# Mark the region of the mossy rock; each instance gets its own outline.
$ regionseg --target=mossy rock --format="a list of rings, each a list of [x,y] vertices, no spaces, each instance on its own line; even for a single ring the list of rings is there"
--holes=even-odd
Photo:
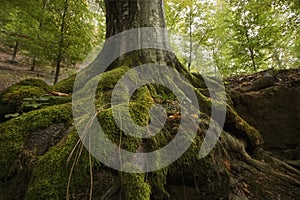
[[[8,104],[17,107],[21,106],[24,100],[24,98],[36,97],[41,96],[47,94],[47,91],[40,87],[35,86],[23,85],[17,85],[19,84],[12,86],[0,93],[0,103],[3,104]]]
[[[30,78],[29,79],[25,79],[16,84],[16,85],[31,86],[35,86],[43,89],[48,92],[50,92],[51,88],[52,87],[47,84],[47,83],[40,79]]]

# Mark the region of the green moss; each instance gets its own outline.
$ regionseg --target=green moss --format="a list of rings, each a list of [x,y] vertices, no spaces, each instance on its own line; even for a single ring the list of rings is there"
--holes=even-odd
[[[64,142],[60,143],[51,149],[44,155],[39,159],[33,171],[30,183],[27,190],[25,198],[26,200],[45,199],[56,199],[58,200],[66,198],[67,185],[70,172],[72,164],[75,158],[75,156],[72,157],[69,164],[67,162],[68,158],[74,147],[79,138],[75,130],[70,132]],[[89,186],[87,185],[88,181],[89,163],[87,150],[83,149],[83,151],[74,169],[72,176],[70,187],[70,193],[74,194],[75,191],[82,187],[86,190]]]
[[[60,81],[54,85],[53,84],[52,90],[54,91],[66,93],[68,94],[73,92],[74,82],[75,82],[76,74],[73,75],[67,78]]]
[[[31,78],[23,80],[16,84],[17,85],[30,86],[34,86],[39,87],[43,89],[48,92],[50,92],[51,88],[49,85],[42,80],[38,79]]]
[[[204,188],[211,192],[223,190],[229,192],[228,171],[224,166],[223,161],[227,145],[218,144],[206,158],[198,160],[199,150],[202,144],[210,119],[209,115],[212,100],[202,94],[200,89],[196,89],[200,109],[209,117],[202,118],[197,135],[188,151],[184,155],[171,165],[164,169],[147,174],[139,173],[135,174],[121,173],[121,185],[124,198],[132,200],[169,199],[170,195],[166,189],[167,177],[172,177],[178,185],[188,184]],[[16,164],[20,154],[24,149],[24,141],[33,131],[45,128],[54,123],[59,123],[63,122],[70,126],[72,120],[71,103],[62,105],[53,106],[30,112],[0,125],[0,148],[1,158],[0,163],[2,167],[0,174],[2,180],[10,179],[12,166]],[[104,73],[99,77],[93,77],[99,79],[96,95],[96,107],[100,110],[97,117],[101,127],[110,140],[124,149],[135,153],[141,145],[145,151],[153,151],[167,144],[177,132],[180,120],[168,121],[162,131],[153,137],[146,139],[137,138],[125,133],[117,126],[110,107],[111,95],[116,82],[131,68],[123,66]],[[54,146],[45,154],[40,157],[34,165],[30,182],[27,190],[25,199],[29,200],[42,199],[65,199],[68,179],[74,157],[67,163],[68,158],[78,140],[78,136],[74,129],[58,144]],[[137,125],[146,126],[149,122],[149,111],[154,102],[175,99],[174,95],[164,87],[152,85],[147,85],[136,90],[129,103],[130,116]],[[84,149],[74,169],[69,192],[77,199],[82,199],[79,194],[88,193],[89,181],[89,159],[88,152]],[[236,130],[249,140],[251,144],[256,145],[260,143],[261,137],[257,131],[240,118],[232,108],[228,106],[227,123],[231,123]],[[75,75],[53,86],[53,90],[66,93],[72,93]],[[98,164],[93,159],[92,166],[98,174],[104,168],[97,168]],[[18,87],[38,88],[45,93],[46,91],[43,87],[18,85]],[[201,88],[203,83],[195,78],[194,84]],[[89,87],[89,82],[82,89],[85,93]],[[115,107],[124,110],[124,105],[120,104]],[[172,83],[174,77],[170,77],[168,81]],[[217,107],[224,105],[218,102]],[[105,153],[106,149],[99,149]],[[122,166],[131,168],[136,166]],[[162,158],[157,157],[157,162]],[[180,85],[188,83],[176,83]],[[78,155],[76,149],[74,155]],[[125,119],[124,115],[119,118]]]
[[[1,93],[0,96],[0,103],[5,104],[9,104],[18,107],[22,105],[24,98],[34,97],[43,95],[47,94],[47,91],[40,87],[35,86],[23,85],[15,85],[11,87]]]
[[[250,149],[254,150],[261,147],[263,144],[263,139],[261,135],[255,128],[250,125],[238,115],[238,114],[232,107],[228,105],[227,108],[227,119],[225,123],[225,129],[228,129],[229,132],[233,133],[239,138],[243,138],[247,141],[250,146]]]
[[[147,183],[148,181],[151,187],[151,197],[157,200],[163,200],[170,199],[170,195],[169,194],[165,188],[167,184],[167,180],[168,168],[164,168],[150,173],[147,178]]]
[[[105,91],[110,90],[114,88],[116,84],[119,80],[130,68],[126,66],[123,66],[104,73],[100,75],[99,82],[98,81],[98,86],[96,94],[101,93]],[[97,95],[96,96],[97,98]]]
[[[151,189],[150,185],[146,182],[145,181],[145,174],[139,173],[141,174],[125,173],[124,173],[123,172],[121,182],[122,180],[122,188],[124,192],[124,199],[133,200],[150,200]]]
[[[69,126],[72,121],[71,108],[71,104],[64,104],[57,106],[49,107],[28,113],[4,123],[0,124],[0,153],[1,157],[0,164],[1,165],[0,178],[4,180],[11,176],[11,168],[18,159],[19,155],[22,151],[24,147],[24,143],[27,138],[29,134],[37,130],[45,128],[54,123],[66,123],[66,126]]]

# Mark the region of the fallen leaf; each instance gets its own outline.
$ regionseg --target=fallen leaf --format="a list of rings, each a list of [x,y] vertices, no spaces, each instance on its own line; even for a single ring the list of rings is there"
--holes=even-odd
[[[168,120],[173,120],[177,119],[181,117],[179,112],[177,112],[173,115],[170,115],[168,118]]]
[[[225,159],[224,158],[223,162],[226,169],[230,171],[231,170],[231,166],[229,161]]]

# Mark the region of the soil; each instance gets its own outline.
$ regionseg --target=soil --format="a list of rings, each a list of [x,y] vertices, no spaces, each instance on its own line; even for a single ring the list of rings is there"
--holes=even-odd
[[[1,79],[0,86],[0,91],[1,91],[10,86],[25,79],[30,78],[38,78],[43,80],[50,85],[54,82],[54,67],[48,66],[37,66],[35,71],[30,71],[31,66],[31,62],[29,58],[17,53],[16,62],[11,62],[12,54],[12,49],[0,45],[0,81]],[[69,76],[75,72],[75,69],[62,69],[62,74],[61,72],[60,80],[65,78]]]

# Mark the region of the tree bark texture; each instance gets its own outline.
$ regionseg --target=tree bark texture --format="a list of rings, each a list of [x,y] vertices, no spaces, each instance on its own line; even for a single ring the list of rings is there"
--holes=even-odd
[[[131,68],[141,64],[150,63],[154,63],[166,65],[175,68],[180,71],[185,71],[173,52],[159,49],[147,49],[143,48],[143,44],[151,42],[154,44],[159,44],[163,46],[169,46],[169,43],[166,29],[161,30],[166,27],[163,0],[117,0],[119,1],[111,0],[105,0],[106,14],[106,37],[107,39],[126,30],[137,29],[148,27],[154,28],[156,31],[149,35],[145,35],[141,32],[137,33],[136,37],[134,37],[138,42],[139,46],[139,50],[129,53],[129,55],[122,55],[122,49],[126,48],[127,45],[131,45],[132,41],[124,39],[120,47],[116,47],[115,51],[120,51],[120,56],[118,60],[111,68],[114,68],[125,64],[127,59],[131,56],[130,62],[129,64]]]

